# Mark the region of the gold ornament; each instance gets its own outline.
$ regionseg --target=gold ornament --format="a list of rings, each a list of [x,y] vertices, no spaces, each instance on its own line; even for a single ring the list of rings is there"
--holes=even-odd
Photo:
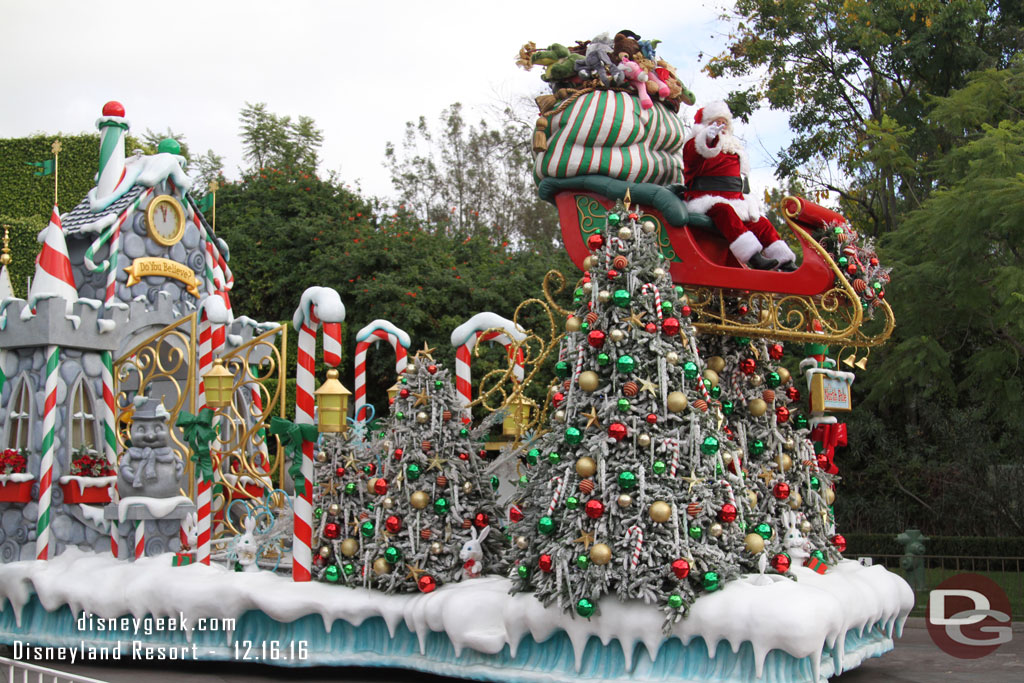
[[[803,520],[800,525],[800,530],[804,535],[809,534],[812,530],[812,526],[810,522],[806,520]]]
[[[651,443],[651,436],[645,433],[643,433],[638,436],[638,444],[642,447],[648,447]]]
[[[688,401],[684,393],[677,391],[673,391],[667,395],[667,405],[669,410],[674,413],[679,413],[686,409]]]
[[[619,230],[617,234],[620,239],[624,241],[632,240],[633,235],[632,230],[628,227],[623,226]]]
[[[515,540],[516,546],[520,549],[526,550],[529,546],[529,542],[526,536],[518,536]]]
[[[336,503],[331,503],[328,508],[328,514],[332,516],[337,516],[340,512],[340,505]]]
[[[429,549],[431,554],[435,555],[439,555],[442,551],[443,547],[441,543],[436,541],[431,543]]]
[[[721,373],[724,369],[726,365],[726,361],[720,356],[712,356],[706,361],[707,368],[717,373]]]
[[[802,497],[799,492],[793,491],[789,497],[788,503],[791,508],[795,510],[799,508],[802,504]]]
[[[317,462],[322,463],[326,462],[328,458],[327,454],[323,451],[319,451],[316,455]]]
[[[473,483],[470,481],[465,481],[462,486],[462,492],[465,494],[470,494],[473,489]]]
[[[619,343],[623,341],[625,337],[625,333],[621,330],[617,329],[610,330],[609,337],[613,343]]]
[[[574,316],[572,316],[567,319],[565,324],[565,328],[567,332],[574,332],[580,330],[582,320]]]
[[[678,353],[674,351],[670,351],[665,357],[667,362],[672,365],[678,365],[680,358]]]
[[[749,382],[751,386],[756,387],[760,386],[763,382],[763,378],[759,375],[754,374],[749,377]]]
[[[831,488],[826,488],[824,492],[825,501],[828,505],[832,505],[834,501],[836,496],[834,490]]]
[[[728,466],[732,463],[734,458],[731,452],[726,451],[722,455],[722,459],[724,466]]]
[[[375,559],[373,566],[374,574],[381,575],[391,574],[392,569],[391,565],[382,557]]]
[[[649,507],[649,516],[654,522],[663,523],[669,521],[671,514],[671,505],[663,501],[656,501]]]
[[[407,374],[414,375],[417,373],[418,367],[413,361],[409,361],[406,367],[405,371]]]
[[[424,424],[429,420],[429,416],[426,412],[420,411],[416,413],[416,422],[420,424]]]
[[[418,509],[423,509],[430,503],[430,497],[425,491],[415,491],[410,497],[410,502],[413,508]]]
[[[625,508],[629,507],[632,503],[632,497],[628,494],[622,494],[617,498],[617,503],[620,507]]]
[[[785,384],[789,382],[791,378],[790,371],[784,367],[779,367],[776,371],[779,376],[781,384]]]
[[[351,557],[357,553],[359,548],[359,543],[355,538],[349,537],[344,540],[341,545],[341,551],[344,556]]]
[[[326,558],[330,556],[331,551],[330,547],[325,545],[319,548],[319,554],[322,558]]]
[[[603,543],[597,543],[591,548],[589,556],[592,562],[597,565],[604,565],[611,561],[611,550],[609,546]]]
[[[607,290],[600,290],[598,296],[599,302],[604,303],[608,303],[611,299],[611,293]]]
[[[783,445],[784,450],[789,451],[793,451],[796,445],[794,439],[790,438],[787,438]]]
[[[711,382],[711,386],[714,387],[718,386],[720,380],[719,376],[717,372],[709,368],[706,368],[703,373],[703,377]]]
[[[652,221],[648,220],[642,221],[642,228],[646,234],[650,234],[654,232],[657,228],[656,224]]]
[[[592,291],[593,287],[593,283],[588,281],[583,284],[582,288],[585,294],[590,295]]]
[[[593,255],[589,255],[584,258],[583,264],[583,268],[587,271],[592,270],[597,263],[597,258]]]
[[[565,422],[566,414],[564,410],[556,410],[553,415],[553,419],[557,422]]]
[[[785,472],[791,469],[793,465],[792,459],[789,455],[782,454],[779,459],[781,470]]]
[[[653,270],[653,275],[657,278],[662,278],[665,276],[665,272],[663,268],[658,267]]]
[[[578,382],[580,388],[585,391],[590,392],[597,390],[599,383],[599,377],[596,372],[588,370],[583,372],[579,375]]]
[[[597,468],[596,462],[588,456],[583,456],[576,461],[575,466],[575,470],[579,476],[585,478],[593,476],[596,472]]]
[[[375,485],[377,478],[370,477],[367,482],[366,488],[369,493],[375,493]]]
[[[721,524],[717,522],[710,524],[709,531],[710,535],[714,537],[720,537],[723,532],[723,528]]]
[[[746,535],[744,541],[745,549],[750,553],[755,555],[763,552],[765,545],[764,539],[756,533],[751,533]]]
[[[385,509],[392,509],[394,506],[394,500],[390,497],[386,497],[382,503]]]
[[[748,489],[746,493],[749,505],[753,509],[757,508],[758,498],[756,492]]]
[[[761,417],[767,412],[767,404],[762,398],[755,398],[749,402],[747,407],[750,414],[755,417]]]

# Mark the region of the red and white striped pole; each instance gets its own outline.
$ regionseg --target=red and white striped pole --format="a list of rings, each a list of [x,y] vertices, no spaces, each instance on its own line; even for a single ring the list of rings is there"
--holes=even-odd
[[[510,358],[515,354],[514,378],[518,381],[522,381],[525,375],[525,359],[522,349],[504,332],[491,330],[490,332],[476,331],[460,345],[456,345],[456,391],[459,397],[460,404],[463,408],[462,421],[468,424],[471,420],[471,411],[465,408],[472,400],[471,362],[473,350],[480,341],[492,341],[502,344],[506,349]]]
[[[46,348],[46,367],[44,397],[43,434],[39,484],[36,548],[37,560],[49,560],[50,523],[55,442],[55,426],[57,395],[57,377],[59,365],[59,346],[49,344]]]
[[[355,419],[360,422],[366,418],[366,358],[369,348],[380,341],[386,341],[394,350],[396,357],[396,375],[400,376],[407,366],[408,358],[408,348],[412,345],[409,335],[386,320],[375,320],[357,332],[356,336],[354,389],[355,407]]]
[[[145,520],[134,520],[135,535],[134,542],[134,558],[138,560],[145,556],[145,539],[146,529]]]

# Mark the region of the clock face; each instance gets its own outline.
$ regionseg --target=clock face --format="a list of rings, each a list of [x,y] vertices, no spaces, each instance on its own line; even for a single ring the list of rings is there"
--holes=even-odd
[[[149,234],[153,240],[164,246],[172,246],[180,240],[184,232],[185,222],[184,212],[179,202],[173,197],[169,195],[161,195],[152,200],[147,210],[147,215]]]

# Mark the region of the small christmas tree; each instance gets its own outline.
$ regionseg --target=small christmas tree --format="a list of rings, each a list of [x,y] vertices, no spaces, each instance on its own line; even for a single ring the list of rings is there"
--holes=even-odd
[[[421,351],[399,379],[399,391],[388,418],[368,448],[361,449],[350,440],[335,439],[322,469],[331,482],[324,490],[334,490],[317,503],[323,514],[319,527],[325,566],[321,573],[325,580],[364,585],[387,592],[431,591],[441,584],[476,576],[482,568],[459,557],[465,545],[480,538],[483,566],[492,572],[501,565],[504,549],[502,534],[492,527],[500,524],[491,483],[483,473],[478,450],[473,447],[473,433],[458,420],[459,403],[447,371]]]
[[[753,559],[743,553],[749,501],[742,477],[726,468],[736,450],[719,427],[724,422],[701,376],[702,366],[680,287],[673,287],[658,249],[655,226],[620,203],[608,217],[611,235],[594,234],[589,239],[588,271],[575,295],[579,309],[569,320],[556,371],[564,384],[550,397],[555,410],[550,428],[525,455],[529,471],[524,500],[511,516],[519,556],[513,574],[514,590],[533,590],[545,604],[554,602],[587,618],[595,613],[599,596],[612,591],[622,600],[637,599],[662,605],[670,621],[681,617],[700,593],[717,590]]]

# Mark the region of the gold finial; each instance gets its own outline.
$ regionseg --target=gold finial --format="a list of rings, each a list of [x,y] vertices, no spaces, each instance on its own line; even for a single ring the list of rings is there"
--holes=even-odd
[[[58,202],[59,165],[59,154],[62,149],[62,145],[60,139],[56,139],[51,146],[51,150],[54,156],[54,205],[57,206]]]
[[[210,181],[210,182],[208,186],[208,190],[211,192],[215,192],[219,189],[219,185],[217,181],[215,180]]]
[[[58,155],[62,150],[62,146],[59,138],[52,143],[51,150],[54,155]]]
[[[3,227],[4,234],[3,235],[3,242],[2,253],[0,253],[0,265],[6,266],[10,264],[12,260],[10,253],[9,242],[9,225],[4,224]]]
[[[631,197],[630,190],[628,187],[624,198],[624,202],[626,206],[627,211],[628,211],[631,203]]]

